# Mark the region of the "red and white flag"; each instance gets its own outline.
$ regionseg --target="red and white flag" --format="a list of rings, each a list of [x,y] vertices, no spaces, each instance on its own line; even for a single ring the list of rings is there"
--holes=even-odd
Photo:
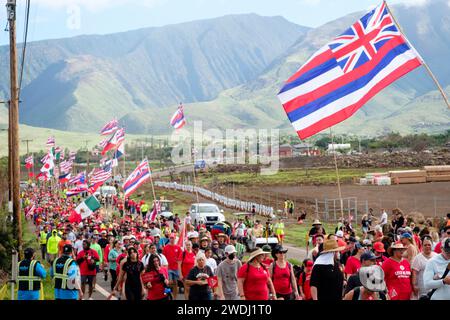
[[[32,154],[31,156],[27,157],[25,161],[26,165],[24,166],[28,169],[32,168],[34,165],[34,159]]]

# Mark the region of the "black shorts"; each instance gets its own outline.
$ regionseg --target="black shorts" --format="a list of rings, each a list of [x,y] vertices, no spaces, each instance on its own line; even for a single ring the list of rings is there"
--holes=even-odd
[[[277,298],[283,298],[285,300],[293,300],[292,295],[293,297],[292,293],[290,294],[281,294],[277,293]]]
[[[81,284],[86,284],[86,283],[90,285],[94,284],[93,283],[93,280],[95,276],[93,275],[85,275],[83,276],[82,274],[81,279]]]

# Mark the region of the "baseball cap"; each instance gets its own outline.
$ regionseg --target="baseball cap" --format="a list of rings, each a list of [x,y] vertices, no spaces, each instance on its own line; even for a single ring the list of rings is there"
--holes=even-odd
[[[313,267],[314,263],[312,260],[308,260],[305,265],[305,267]]]
[[[68,244],[64,245],[63,249],[63,253],[65,254],[69,254],[72,253],[73,249],[72,245]]]
[[[401,237],[402,238],[407,238],[412,239],[412,235],[410,233],[406,232],[402,234]]]
[[[355,248],[358,249],[362,249],[363,247],[360,242],[356,242],[355,244]]]
[[[376,252],[380,253],[384,253],[386,250],[384,248],[384,244],[381,242],[376,242],[373,244],[373,248]]]
[[[338,237],[343,237],[344,235],[344,234],[342,230],[338,230],[335,235]]]
[[[377,258],[371,251],[367,251],[365,252],[361,255],[360,259],[361,263],[362,261],[371,260],[375,260]]]
[[[363,246],[371,246],[372,244],[371,240],[369,239],[364,239],[363,242]]]
[[[227,245],[224,250],[226,254],[229,254],[236,253],[236,250],[234,246],[232,245]]]
[[[171,233],[169,237],[171,240],[172,238],[175,239],[176,237],[177,236],[173,233]]]

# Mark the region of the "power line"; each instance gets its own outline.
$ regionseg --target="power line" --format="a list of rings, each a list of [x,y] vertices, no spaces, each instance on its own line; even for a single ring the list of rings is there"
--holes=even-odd
[[[30,1],[32,0],[27,0],[26,2],[25,13],[24,32],[24,36],[22,52],[21,67],[19,82],[18,93],[18,98],[20,101],[20,92],[21,94],[23,76],[25,60],[26,51],[28,34],[29,19],[30,7]]]

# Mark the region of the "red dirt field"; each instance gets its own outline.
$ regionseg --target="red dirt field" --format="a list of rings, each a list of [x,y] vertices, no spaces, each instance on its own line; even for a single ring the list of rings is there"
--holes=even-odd
[[[368,206],[374,208],[376,212],[381,208],[389,210],[397,207],[407,213],[414,211],[420,212],[427,216],[445,216],[447,212],[450,212],[450,182],[437,182],[433,183],[409,184],[385,186],[379,186],[341,185],[343,198],[356,196],[360,210],[364,207],[367,199]],[[337,186],[291,186],[287,187],[279,186],[268,187],[264,187],[264,191],[276,194],[281,198],[290,197],[299,201],[304,198],[311,201],[316,198],[320,201],[326,199],[333,199],[338,198],[338,190]]]

